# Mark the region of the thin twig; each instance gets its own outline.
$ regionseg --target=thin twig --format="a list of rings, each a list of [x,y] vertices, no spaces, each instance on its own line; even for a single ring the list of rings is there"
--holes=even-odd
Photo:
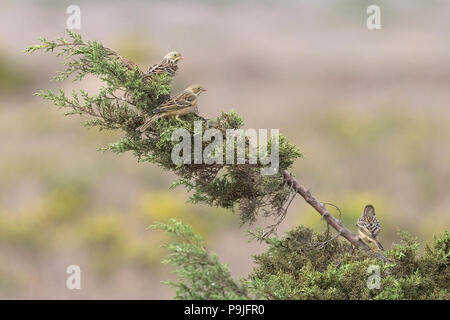
[[[334,207],[338,210],[339,214],[339,220],[343,219],[342,218],[342,213],[339,207],[338,206],[331,203],[324,202],[323,204],[326,205],[330,205]]]
[[[337,234],[331,238],[317,245],[317,248],[321,249],[322,248],[327,244],[335,239],[342,234],[339,233]]]
[[[285,218],[287,214],[288,208],[289,208],[297,193],[293,185],[291,183],[288,196],[286,198],[286,202],[287,204],[285,208],[282,207],[281,210],[282,211],[281,216],[277,221],[276,223],[265,228],[268,230],[264,232],[263,237],[263,238],[268,236],[272,234],[276,234],[276,231],[278,227]]]
[[[339,214],[339,221],[341,221],[342,214],[340,208],[337,206],[331,203],[325,203],[325,202],[322,204],[326,205],[330,205],[334,207],[338,210]],[[329,235],[330,231],[329,233],[329,225],[327,222],[327,228],[326,239],[328,239]],[[322,215],[321,221],[322,220],[324,220]]]

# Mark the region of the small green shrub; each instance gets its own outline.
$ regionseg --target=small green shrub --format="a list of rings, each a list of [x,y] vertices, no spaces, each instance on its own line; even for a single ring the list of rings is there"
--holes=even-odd
[[[385,254],[392,261],[384,262],[375,258],[373,253],[353,248],[347,241],[337,238],[327,242],[326,233],[316,233],[310,228],[300,226],[289,232],[281,239],[274,237],[267,239],[256,233],[252,236],[269,244],[269,250],[254,257],[255,267],[250,275],[238,285],[231,279],[227,268],[220,264],[215,254],[210,257],[206,252],[201,241],[191,239],[200,239],[189,227],[174,219],[166,224],[154,224],[152,228],[165,230],[171,235],[177,238],[177,242],[167,245],[170,253],[165,261],[176,267],[176,273],[179,277],[178,281],[169,282],[170,286],[178,289],[176,298],[189,299],[242,298],[254,297],[269,299],[382,299],[390,300],[401,299],[450,299],[450,272],[449,261],[450,234],[447,230],[441,235],[434,238],[433,246],[427,246],[424,255],[418,255],[419,243],[406,232],[399,232],[401,241]],[[370,270],[371,265],[379,267],[380,275],[380,288],[369,289],[367,282],[373,274]],[[204,294],[214,287],[214,294]],[[213,286],[220,281],[221,287]],[[223,272],[213,272],[209,270],[222,270]]]

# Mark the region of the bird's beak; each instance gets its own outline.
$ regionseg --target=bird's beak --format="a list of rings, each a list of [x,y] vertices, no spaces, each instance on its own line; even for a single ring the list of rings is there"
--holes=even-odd
[[[208,91],[206,89],[202,88],[201,91],[203,92]]]
[[[184,60],[184,58],[185,57],[181,56],[180,55],[179,60]]]

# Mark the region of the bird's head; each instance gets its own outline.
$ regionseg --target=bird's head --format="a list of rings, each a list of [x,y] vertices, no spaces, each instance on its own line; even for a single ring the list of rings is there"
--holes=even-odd
[[[197,85],[192,85],[190,86],[185,90],[188,91],[196,95],[198,95],[202,92],[206,91],[207,90],[202,87],[203,86]]]
[[[172,62],[177,62],[184,59],[182,55],[179,52],[173,51],[166,54],[167,55],[163,58]]]
[[[375,210],[373,205],[369,204],[365,206],[363,213],[364,216],[369,216],[370,218],[370,216],[374,217],[375,215]]]

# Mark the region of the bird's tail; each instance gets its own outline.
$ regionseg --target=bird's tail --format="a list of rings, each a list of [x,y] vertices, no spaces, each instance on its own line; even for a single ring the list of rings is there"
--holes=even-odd
[[[384,251],[384,249],[380,242],[377,240],[376,239],[376,243],[379,249],[383,251]]]
[[[153,122],[153,121],[162,116],[162,114],[159,114],[155,115],[150,119],[147,121],[142,125],[136,129],[137,131],[142,133],[146,131],[150,126]]]

